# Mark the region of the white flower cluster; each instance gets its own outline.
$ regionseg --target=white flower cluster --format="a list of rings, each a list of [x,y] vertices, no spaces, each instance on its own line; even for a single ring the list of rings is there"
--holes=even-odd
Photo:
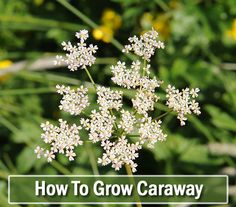
[[[115,116],[112,116],[108,111],[102,110],[99,112],[98,112],[95,110],[93,110],[90,116],[90,119],[86,119],[82,118],[81,120],[81,124],[85,127],[86,130],[89,130],[89,140],[90,140],[95,143],[99,141],[101,141],[109,139],[112,135],[113,129],[113,125],[115,122]]]
[[[130,43],[129,45],[125,45],[123,52],[130,53],[128,52],[132,51],[137,55],[141,57],[145,60],[149,62],[152,55],[153,56],[154,54],[156,49],[159,48],[160,50],[160,48],[164,49],[164,43],[160,41],[157,41],[158,35],[158,34],[153,28],[151,31],[147,32],[140,36],[140,38],[139,38],[136,36],[131,37],[128,39]]]
[[[42,133],[41,137],[45,143],[50,144],[51,146],[50,150],[45,150],[45,149],[38,146],[36,147],[35,152],[36,153],[38,158],[40,158],[43,154],[45,158],[46,157],[48,162],[51,162],[54,158],[55,160],[55,154],[57,153],[64,154],[68,157],[69,161],[72,161],[76,155],[74,151],[74,148],[78,146],[83,144],[83,142],[80,138],[79,131],[81,130],[81,126],[78,126],[74,124],[70,127],[65,120],[59,119],[59,122],[60,126],[55,126],[51,124],[47,121],[46,123],[41,124],[41,128],[43,129],[44,133]]]
[[[98,97],[97,102],[100,106],[100,110],[116,109],[117,110],[122,107],[122,94],[124,94],[120,91],[114,91],[109,88],[108,88],[102,86],[98,86],[97,89],[97,93]]]
[[[138,60],[132,62],[130,69],[126,67],[125,62],[118,61],[116,65],[111,67],[111,69],[113,74],[112,81],[118,85],[128,89],[137,89],[135,97],[132,101],[135,112],[131,112],[120,108],[123,106],[121,100],[122,92],[115,92],[108,88],[102,87],[97,88],[98,102],[101,111],[105,111],[109,109],[116,109],[121,115],[121,119],[116,127],[115,121],[110,123],[109,127],[106,127],[108,133],[105,140],[99,136],[101,132],[104,133],[104,120],[99,115],[96,119],[94,115],[90,120],[82,120],[82,124],[89,129],[89,137],[96,141],[101,141],[101,145],[105,151],[99,161],[102,165],[106,165],[112,162],[112,167],[118,170],[125,164],[129,164],[135,173],[137,165],[134,161],[138,155],[137,151],[142,148],[142,145],[146,143],[148,147],[153,147],[156,142],[165,140],[166,136],[161,129],[161,121],[153,121],[151,117],[148,116],[148,111],[154,110],[154,104],[158,101],[159,97],[155,94],[155,90],[162,83],[155,78],[150,78],[150,64],[142,65],[140,61]],[[158,47],[164,46],[159,42],[157,42],[157,34],[154,30],[141,36],[140,40],[134,37],[129,39],[133,44],[125,47],[131,49],[138,55],[149,61],[149,58],[154,54],[154,50]],[[126,135],[130,134],[135,128],[140,136],[139,140],[134,144],[129,143]],[[142,118],[142,122],[138,121],[141,114]],[[115,142],[110,140],[116,138]],[[122,129],[120,134],[118,129]],[[140,115],[135,116],[136,112]],[[105,115],[109,114],[108,110]]]
[[[44,132],[41,136],[45,143],[51,144],[51,150],[45,150],[39,146],[34,150],[39,159],[43,154],[49,162],[55,159],[55,153],[59,153],[64,154],[72,161],[76,155],[73,148],[84,143],[80,140],[79,131],[81,127],[74,124],[70,127],[65,120],[59,119],[60,127],[55,126],[47,122],[41,125]],[[89,36],[87,30],[82,30],[74,35],[78,38],[79,42],[74,46],[69,42],[62,42],[63,50],[67,51],[66,58],[57,55],[56,59],[55,64],[60,65],[64,61],[72,72],[76,70],[80,67],[86,70],[86,66],[90,66],[94,63],[96,58],[93,56],[98,48],[91,44],[87,47],[87,45],[85,42]],[[87,93],[88,89],[81,86],[76,89],[72,89],[68,86],[61,85],[57,85],[56,88],[59,94],[63,95],[62,99],[59,106],[60,110],[63,110],[70,113],[72,115],[79,115],[89,104],[88,96]]]
[[[157,100],[158,102],[159,97],[154,93],[153,92],[140,90],[140,91],[137,92],[135,96],[135,99],[132,99],[133,106],[139,114],[141,114],[145,116],[146,118],[148,115],[148,111],[150,111],[154,110],[154,105]]]
[[[88,97],[87,93],[88,89],[81,86],[76,90],[72,89],[68,86],[66,87],[63,85],[57,85],[56,88],[58,93],[64,96],[60,102],[61,105],[59,105],[60,110],[63,110],[70,113],[72,115],[79,115],[85,107],[86,108],[89,104]]]
[[[153,148],[155,143],[158,141],[165,141],[167,135],[162,132],[161,125],[161,120],[156,121],[155,119],[154,121],[150,118],[152,117],[148,117],[145,121],[145,122],[140,125],[140,127],[139,131],[141,143],[143,144],[147,142],[147,146],[151,148]]]
[[[129,165],[135,173],[137,165],[134,161],[136,157],[136,151],[141,147],[138,142],[135,144],[130,144],[123,134],[125,133],[132,132],[135,121],[135,117],[131,113],[127,111],[121,110],[121,114],[122,118],[118,126],[116,124],[116,116],[112,115],[112,109],[120,110],[122,106],[122,92],[112,90],[109,88],[98,86],[97,89],[97,93],[98,97],[97,102],[99,106],[100,111],[93,110],[91,114],[89,119],[81,119],[81,123],[89,133],[89,138],[93,143],[101,142],[101,145],[105,151],[102,157],[98,159],[98,163],[102,163],[102,165],[106,165],[112,162],[112,167],[118,170],[125,164]],[[121,134],[122,137],[118,139],[118,138],[116,134],[114,137],[114,132],[118,133],[119,128],[123,129],[123,132]],[[117,139],[112,142],[111,139],[115,138],[117,137]]]
[[[168,107],[174,111],[176,111],[178,114],[177,118],[180,120],[180,124],[181,126],[185,125],[185,122],[187,119],[186,115],[194,113],[194,114],[198,115],[201,113],[200,110],[199,103],[195,101],[195,99],[198,95],[199,90],[200,91],[198,88],[192,89],[186,88],[181,91],[170,85],[169,84],[167,90],[166,88],[167,96],[166,94],[167,101],[166,103]]]
[[[71,162],[76,155],[74,151],[75,147],[82,144],[79,134],[80,129],[84,127],[88,132],[88,139],[94,143],[100,143],[104,151],[101,158],[98,159],[98,163],[105,165],[111,164],[114,169],[118,170],[124,165],[129,165],[134,173],[137,167],[135,160],[138,156],[138,151],[145,145],[152,149],[157,141],[165,141],[167,136],[163,131],[161,127],[162,120],[150,116],[150,112],[154,110],[156,102],[160,99],[156,94],[156,88],[160,87],[162,82],[151,76],[150,70],[151,66],[147,64],[157,48],[164,48],[163,42],[157,40],[158,34],[154,29],[138,37],[134,36],[129,39],[130,44],[125,46],[124,52],[128,52],[132,51],[143,59],[143,64],[138,60],[132,62],[131,66],[127,67],[125,62],[118,61],[116,65],[110,67],[113,75],[112,81],[119,86],[132,90],[131,93],[135,91],[135,96],[132,100],[132,110],[123,109],[122,97],[123,93],[104,86],[95,86],[94,82],[92,81],[97,93],[97,98],[98,110],[92,110],[88,118],[80,118],[81,127],[74,124],[70,127],[65,120],[59,120],[60,126],[58,127],[47,122],[41,125],[44,132],[42,136],[43,141],[51,146],[50,150],[46,150],[38,146],[35,151],[39,159],[43,154],[49,162],[55,159],[55,154],[60,153],[65,154]],[[70,42],[61,44],[68,53],[65,60],[62,56],[57,56],[57,65],[62,61],[68,64],[68,68],[72,71],[76,70],[80,67],[86,69],[90,79],[92,79],[86,67],[92,65],[95,61],[93,54],[97,51],[97,46],[90,45],[87,47],[85,41],[88,37],[88,33],[85,29],[75,34],[80,41],[74,47]],[[181,91],[169,85],[167,91],[167,106],[177,112],[181,125],[185,124],[187,114],[195,113],[199,116],[200,112],[199,104],[194,100],[198,96],[199,88],[191,90],[187,88]],[[76,89],[72,89],[68,86],[63,86],[56,85],[57,92],[63,96],[59,108],[73,115],[77,115],[81,114],[82,110],[89,105],[87,89],[82,86]],[[134,142],[129,141],[129,137],[134,137]]]
[[[116,170],[120,170],[121,167],[126,164],[130,166],[133,172],[137,172],[136,171],[137,164],[134,161],[138,156],[137,150],[141,149],[141,144],[140,146],[139,142],[133,143],[128,143],[128,140],[124,137],[126,136],[121,136],[116,143],[114,142],[106,141],[102,143],[102,145],[105,151],[105,153],[103,153],[102,158],[98,158],[98,163],[100,163],[104,166],[109,164],[112,163],[112,167]]]
[[[91,44],[88,47],[85,42],[89,36],[87,30],[82,30],[79,32],[77,32],[75,36],[77,37],[79,41],[76,46],[71,44],[73,43],[69,42],[62,42],[63,50],[68,52],[65,59],[63,56],[56,56],[56,60],[57,59],[54,64],[59,65],[63,62],[65,62],[68,66],[68,67],[71,71],[75,71],[79,68],[85,69],[87,67],[85,66],[90,66],[94,63],[96,59],[94,55],[98,49],[96,45],[95,46]]]
[[[133,88],[140,87],[147,90],[154,92],[155,88],[159,87],[162,82],[157,80],[155,76],[152,80],[150,77],[146,76],[141,76],[140,72],[142,68],[145,72],[145,73],[149,74],[149,70],[150,66],[149,64],[145,67],[141,68],[141,62],[137,60],[132,62],[131,69],[126,68],[126,66],[125,62],[118,61],[116,65],[115,66],[111,66],[111,70],[113,74],[112,81],[116,84],[120,86],[124,87],[128,89]]]
[[[136,123],[136,117],[134,115],[133,116],[131,112],[123,110],[121,110],[121,121],[119,123],[118,128],[122,128],[125,132],[129,134],[130,133],[132,132],[134,128],[134,124]]]
[[[140,85],[141,89],[152,92],[154,93],[156,88],[157,88],[158,86],[159,88],[162,83],[162,81],[158,81],[155,76],[153,79],[151,79],[147,76],[142,76],[144,77],[140,78]]]
[[[116,66],[111,66],[111,70],[113,74],[113,77],[111,78],[114,83],[118,85],[129,89],[132,88],[137,88],[135,87],[139,86],[140,76],[141,78],[140,71],[141,65],[140,61],[136,60],[138,61],[133,61],[132,64],[131,69],[127,69],[125,63],[125,62],[118,61]]]

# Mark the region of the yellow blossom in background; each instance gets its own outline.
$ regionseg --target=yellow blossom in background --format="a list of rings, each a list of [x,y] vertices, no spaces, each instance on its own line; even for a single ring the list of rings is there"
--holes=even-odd
[[[113,33],[114,34],[112,29],[110,27],[104,26],[100,26],[93,30],[93,34],[92,32],[94,38],[97,40],[101,40],[107,43],[109,43],[113,37]]]
[[[4,69],[10,67],[12,65],[12,61],[8,60],[4,60],[0,61],[0,69]]]
[[[0,61],[0,70],[3,70],[11,66],[12,65],[12,61],[8,60],[4,60]],[[10,75],[0,75],[0,81],[5,81],[9,76]]]
[[[110,9],[107,9],[103,12],[101,20],[103,25],[105,25],[109,27],[114,30],[116,30],[120,28],[121,24],[121,19],[120,15],[118,15],[115,11]]]
[[[236,19],[234,19],[233,23],[232,28],[227,31],[226,32],[227,35],[233,39],[236,40]]]
[[[159,32],[160,36],[164,39],[168,39],[170,35],[170,30],[169,19],[165,14],[161,14],[157,16],[153,22],[153,28]]]
[[[180,0],[171,0],[168,5],[170,5],[168,6],[172,9],[176,9],[180,7],[181,6],[181,2],[178,1]]]
[[[147,30],[148,29],[152,27],[153,18],[154,18],[152,14],[148,12],[147,12],[143,14],[140,21],[141,27]]]
[[[142,27],[144,31],[148,30],[152,27],[159,33],[162,39],[168,39],[170,35],[170,28],[169,21],[169,17],[164,14],[160,14],[155,17],[151,14],[151,13],[147,12],[143,14],[140,20],[141,27]]]
[[[44,0],[34,0],[34,4],[37,6],[41,6],[44,2]]]
[[[109,43],[112,39],[114,35],[115,32],[120,28],[121,24],[121,17],[115,11],[110,9],[107,9],[103,12],[101,20],[102,24],[98,27],[93,30],[93,36],[96,40],[100,40],[106,43]]]

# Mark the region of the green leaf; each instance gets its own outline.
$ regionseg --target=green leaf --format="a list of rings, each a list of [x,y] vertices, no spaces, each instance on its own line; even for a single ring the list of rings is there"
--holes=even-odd
[[[214,106],[210,105],[208,105],[205,107],[207,111],[211,116],[212,118],[212,123],[217,127],[228,130],[235,131],[236,131],[236,120],[233,118],[228,114],[224,112],[218,108]]]
[[[49,27],[50,28],[56,28],[56,29],[60,28],[61,30],[78,31],[78,30],[86,28],[86,26],[67,22],[63,22],[51,19],[46,19],[29,16],[11,15],[0,15],[0,20],[2,24],[0,26],[4,28],[5,29],[9,28],[10,29],[14,29],[21,30],[25,29],[26,30],[40,30],[47,31]]]
[[[17,159],[16,163],[18,171],[21,173],[25,173],[29,171],[32,167],[37,158],[36,157],[32,148],[26,147],[28,148],[24,148],[18,156]]]
[[[180,135],[172,134],[170,134],[167,138],[167,142],[158,142],[154,150],[154,153],[157,160],[163,159],[165,160],[173,158],[177,155],[179,156],[179,160],[190,163],[195,164],[199,164],[216,165],[223,162],[224,161],[220,158],[210,158],[208,149],[207,145],[203,145],[198,143],[198,139],[191,139],[184,137]]]
[[[2,193],[0,191],[0,195],[1,207],[10,207],[8,206],[16,207],[20,207],[20,206],[15,204],[13,205],[9,205],[7,197]]]
[[[154,152],[156,159],[168,159],[177,154],[180,154],[185,151],[188,147],[188,146],[194,142],[193,140],[188,140],[180,135],[173,134],[169,134],[166,141],[164,142],[158,142],[155,147]]]
[[[30,123],[30,122],[26,120],[22,120],[20,129],[19,130],[17,133],[12,134],[12,140],[16,143],[29,143],[31,141],[40,141],[39,137],[40,139],[41,130],[39,125],[36,124],[38,123]]]
[[[173,67],[171,69],[171,75],[172,75],[174,79],[184,75],[187,69],[188,64],[187,64],[186,60],[180,59],[176,59],[174,62]]]
[[[200,132],[210,141],[213,141],[214,139],[213,135],[212,134],[210,129],[209,131],[209,128],[210,126],[203,123],[196,117],[194,116],[189,116],[188,119],[195,127]]]
[[[186,151],[181,155],[180,159],[183,161],[192,163],[201,164],[212,164],[212,160],[210,159],[208,155],[208,151],[207,146],[203,145],[195,144],[194,145],[190,145]]]

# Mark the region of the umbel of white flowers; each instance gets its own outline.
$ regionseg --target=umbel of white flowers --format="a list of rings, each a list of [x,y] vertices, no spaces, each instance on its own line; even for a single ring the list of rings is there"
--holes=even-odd
[[[164,43],[158,40],[158,33],[152,29],[139,37],[135,36],[129,38],[130,44],[126,45],[123,52],[132,52],[143,59],[143,62],[136,60],[132,62],[131,66],[126,66],[125,62],[118,61],[116,65],[111,66],[111,71],[113,75],[112,81],[119,86],[132,90],[136,94],[132,100],[133,107],[129,110],[124,109],[122,98],[124,92],[101,86],[96,86],[98,110],[92,110],[90,115],[85,118],[80,119],[81,127],[74,124],[70,125],[65,121],[59,118],[59,126],[55,126],[47,122],[41,125],[43,132],[41,137],[45,144],[49,144],[49,148],[36,147],[35,152],[38,158],[45,156],[48,162],[52,161],[57,153],[64,154],[71,161],[75,159],[76,155],[74,151],[75,147],[82,145],[85,140],[81,140],[79,133],[82,128],[88,131],[88,139],[94,143],[99,143],[104,151],[101,157],[97,161],[102,165],[106,165],[110,164],[115,170],[119,170],[124,165],[129,165],[134,173],[137,167],[135,160],[138,156],[138,152],[144,145],[152,149],[156,142],[165,140],[167,136],[163,131],[161,127],[162,121],[156,117],[151,117],[149,112],[155,110],[155,103],[161,98],[156,95],[156,90],[163,83],[150,75],[151,64],[146,64],[155,53],[156,49],[164,49]],[[62,43],[63,49],[68,52],[65,57],[57,56],[56,65],[64,61],[72,72],[80,68],[87,70],[87,66],[94,64],[96,58],[94,56],[98,46],[90,44],[88,47],[85,41],[90,37],[85,29],[75,34],[79,41],[75,46],[70,43]],[[166,105],[177,114],[181,126],[185,125],[188,114],[200,114],[200,108],[198,102],[194,99],[198,96],[199,88],[192,89],[186,88],[181,91],[170,85],[166,88]],[[62,97],[59,108],[73,115],[80,115],[83,110],[89,105],[89,101],[87,93],[88,89],[82,86],[76,89],[72,89],[68,86],[60,85],[56,86],[57,91]],[[129,137],[133,136],[132,143]]]

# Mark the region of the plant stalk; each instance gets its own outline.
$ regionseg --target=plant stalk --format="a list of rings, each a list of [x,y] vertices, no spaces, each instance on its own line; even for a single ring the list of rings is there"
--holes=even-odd
[[[136,191],[136,186],[134,177],[130,166],[126,164],[125,163],[125,168],[127,173],[130,177],[131,182],[134,184],[135,189]],[[137,204],[136,202],[136,207],[142,207],[141,201],[139,195],[135,194],[136,200]]]

